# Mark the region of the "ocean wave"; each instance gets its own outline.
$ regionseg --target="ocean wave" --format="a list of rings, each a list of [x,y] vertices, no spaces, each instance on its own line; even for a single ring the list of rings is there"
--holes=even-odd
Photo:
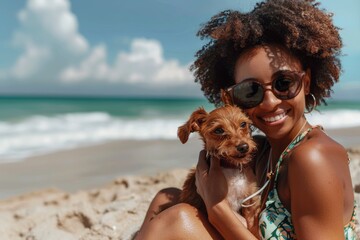
[[[90,145],[112,140],[131,139],[143,140],[150,139],[176,139],[177,128],[181,123],[181,119],[162,119],[158,118],[146,119],[126,119],[114,117],[106,113],[100,112],[94,112],[92,113],[76,113],[59,115],[50,117],[46,116],[34,116],[17,123],[0,122],[0,135],[2,136],[0,140],[0,159],[14,160],[23,158],[34,155],[42,154],[59,150],[72,148],[78,146]]]
[[[113,140],[140,140],[163,139],[176,139],[177,128],[185,121],[188,116],[169,117],[163,116],[154,116],[150,118],[132,118],[116,117],[104,112],[92,112],[90,113],[78,113],[64,114],[52,116],[33,116],[18,122],[0,122],[0,159],[5,159],[9,161],[13,161],[20,160],[26,157],[81,146],[91,145]],[[360,110],[330,110],[332,111],[317,112],[307,115],[309,122],[314,125],[319,124],[328,129],[360,126]]]
[[[355,127],[360,126],[360,110],[348,110],[344,109],[340,110],[341,109],[337,110],[334,110],[319,112],[314,111],[313,113],[309,114],[306,116],[309,122],[314,125],[321,125],[326,129],[346,128],[351,127]]]

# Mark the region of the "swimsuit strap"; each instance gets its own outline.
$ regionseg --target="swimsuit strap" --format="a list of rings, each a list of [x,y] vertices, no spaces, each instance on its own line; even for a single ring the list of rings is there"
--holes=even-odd
[[[280,156],[278,161],[276,165],[276,170],[275,174],[274,187],[275,188],[277,184],[277,180],[279,171],[279,169],[284,158],[288,153],[302,141],[307,134],[315,128],[319,128],[322,130],[323,130],[322,126],[317,125],[313,127],[311,127],[309,128],[297,136],[287,147],[282,153]]]

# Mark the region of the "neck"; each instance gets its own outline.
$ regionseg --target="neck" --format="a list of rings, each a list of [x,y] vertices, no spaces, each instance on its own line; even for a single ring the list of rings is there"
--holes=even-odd
[[[280,156],[295,138],[298,136],[306,129],[311,126],[307,123],[306,119],[304,119],[292,129],[289,134],[287,134],[284,138],[280,139],[267,138],[271,146],[272,150],[272,154],[273,164],[276,164],[276,160],[280,158]]]
[[[242,170],[246,168],[249,164],[234,163],[226,160],[226,159],[220,157],[220,166],[223,168],[238,169]],[[209,152],[207,154],[207,162],[210,167],[211,161],[211,157],[214,156],[214,155]]]
[[[220,166],[224,168],[239,169],[243,169],[241,168],[245,167],[240,164],[235,164],[224,159],[220,159]]]

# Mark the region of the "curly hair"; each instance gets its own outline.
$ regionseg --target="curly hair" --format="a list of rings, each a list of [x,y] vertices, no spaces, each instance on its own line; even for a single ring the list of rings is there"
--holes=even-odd
[[[220,90],[228,87],[234,84],[234,68],[237,58],[248,49],[263,44],[278,44],[284,46],[295,56],[299,59],[304,69],[311,68],[311,79],[310,92],[315,96],[317,105],[326,104],[325,98],[330,96],[332,87],[339,79],[341,68],[339,57],[341,53],[342,41],[339,34],[339,28],[332,24],[332,14],[327,12],[323,9],[319,9],[320,4],[312,0],[267,0],[262,3],[258,3],[252,11],[247,13],[231,10],[222,11],[201,27],[197,34],[201,40],[206,39],[211,40],[195,54],[196,60],[189,69],[194,72],[195,82],[199,82],[206,98],[217,106],[221,106],[220,95]],[[309,94],[306,98],[306,108],[310,109],[314,101]]]

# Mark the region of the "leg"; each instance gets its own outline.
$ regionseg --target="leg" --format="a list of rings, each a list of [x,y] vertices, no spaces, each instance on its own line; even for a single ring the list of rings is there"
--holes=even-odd
[[[141,229],[135,239],[149,240],[154,239],[158,240],[163,239],[169,240],[174,239],[180,240],[181,239],[185,239],[189,240],[194,239],[223,239],[219,234],[212,226],[207,220],[207,218],[195,208],[189,204],[183,203],[179,203],[167,209],[156,215],[149,221],[144,223]]]
[[[150,204],[149,208],[147,212],[144,220],[143,225],[148,222],[161,211],[174,205],[178,203],[179,197],[181,190],[177,188],[167,188],[159,191]]]

